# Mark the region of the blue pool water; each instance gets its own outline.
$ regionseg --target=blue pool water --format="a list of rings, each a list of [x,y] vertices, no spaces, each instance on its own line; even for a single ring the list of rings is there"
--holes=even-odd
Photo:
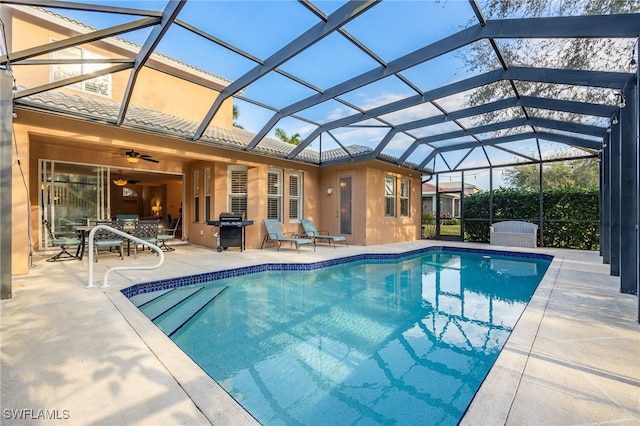
[[[366,260],[309,271],[263,272],[169,290],[159,297],[154,293],[137,296],[140,307],[173,341],[263,424],[387,424],[454,425],[458,423],[496,358],[548,267],[551,260],[453,251],[444,249],[398,260]]]

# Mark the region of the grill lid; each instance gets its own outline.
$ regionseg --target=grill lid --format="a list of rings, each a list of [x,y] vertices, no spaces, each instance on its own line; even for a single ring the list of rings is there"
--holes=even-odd
[[[243,216],[242,214],[227,212],[223,212],[219,214],[219,219],[221,222],[226,221],[241,221],[243,220]]]

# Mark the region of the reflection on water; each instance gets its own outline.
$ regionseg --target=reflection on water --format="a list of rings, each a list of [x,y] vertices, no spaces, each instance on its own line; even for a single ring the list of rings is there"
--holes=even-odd
[[[489,257],[443,251],[424,255],[398,263],[385,262],[379,263],[364,262],[339,266],[312,272],[264,273],[228,280],[229,288],[171,338],[263,424],[457,424],[491,366],[546,270],[549,261]]]

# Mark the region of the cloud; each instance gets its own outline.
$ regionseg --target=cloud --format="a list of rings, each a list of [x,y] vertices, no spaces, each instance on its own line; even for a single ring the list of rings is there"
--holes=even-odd
[[[359,95],[363,102],[359,105],[363,110],[368,110],[384,105],[403,99],[409,96],[408,94],[392,93],[383,92],[378,95],[369,97],[365,94]]]

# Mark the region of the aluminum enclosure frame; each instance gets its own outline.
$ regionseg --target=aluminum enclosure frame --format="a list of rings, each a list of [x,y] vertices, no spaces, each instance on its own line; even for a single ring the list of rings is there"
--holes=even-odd
[[[379,160],[428,174],[435,169],[428,166],[448,153],[460,151],[465,158],[475,149],[483,150],[489,165],[493,165],[485,147],[493,147],[511,153],[504,145],[517,141],[534,141],[538,149],[541,140],[569,146],[601,158],[601,217],[603,262],[611,264],[611,275],[621,276],[621,292],[638,294],[640,272],[638,232],[640,221],[638,205],[640,179],[638,169],[639,159],[638,68],[633,72],[618,72],[509,66],[495,40],[510,39],[635,38],[640,37],[640,13],[512,19],[485,19],[477,0],[468,0],[478,22],[387,62],[376,55],[373,50],[346,31],[346,25],[373,10],[382,0],[348,1],[327,16],[310,1],[300,2],[318,21],[291,41],[275,48],[267,58],[261,59],[180,19],[180,13],[188,0],[171,0],[159,11],[50,0],[4,0],[3,5],[22,7],[32,6],[50,9],[94,11],[136,17],[132,21],[16,52],[8,51],[0,57],[0,66],[10,70],[11,65],[48,65],[56,61],[36,58],[67,48],[104,40],[108,38],[147,28],[150,33],[133,60],[125,58],[113,60],[109,67],[36,87],[22,88],[14,94],[2,92],[2,160],[11,159],[10,118],[7,113],[31,96],[104,75],[128,70],[131,74],[116,118],[106,124],[118,127],[124,125],[138,74],[144,67],[154,68],[149,59],[171,27],[176,26],[252,61],[256,64],[221,91],[191,137],[195,144],[200,140],[226,99],[234,97],[263,106],[273,114],[243,149],[258,154],[257,147],[264,142],[268,132],[286,117],[302,118],[298,113],[328,101],[334,101],[347,106],[356,113],[323,123],[303,119],[316,128],[282,159],[313,162],[302,154],[324,135],[335,141],[342,156],[325,156],[321,149],[314,164],[320,167],[348,164],[356,161]],[[331,35],[340,35],[378,66],[326,88],[320,88],[281,69],[282,65]],[[482,40],[489,42],[501,66],[491,71],[424,91],[402,74],[409,69]],[[521,95],[516,88],[517,81],[617,90],[626,101],[626,107]],[[311,90],[313,94],[278,108],[249,98],[241,91],[273,72]],[[356,107],[344,99],[343,95],[391,76],[396,77],[416,94],[369,109]],[[510,84],[514,91],[511,97],[451,111],[441,105],[440,99],[499,82]],[[351,141],[335,136],[335,130],[371,125],[371,121],[387,131],[372,149],[354,154],[347,149]],[[574,122],[531,117],[526,111],[533,108],[603,117],[609,121],[610,127],[579,124]],[[460,120],[471,116],[487,114],[513,107],[522,108],[525,118],[472,127],[465,127]],[[436,115],[398,124],[391,124],[384,115],[422,105],[428,105],[439,111]],[[457,128],[423,136],[413,135],[418,128],[447,123],[454,123]],[[392,158],[384,152],[398,134],[409,139],[398,156]],[[10,172],[8,180],[3,177],[0,207],[6,208],[5,195],[11,197]],[[3,275],[10,249],[4,237],[0,244]],[[0,224],[3,234],[12,227],[10,215],[2,214]],[[516,131],[520,128],[528,130],[499,136],[483,137],[485,132]],[[526,162],[536,162],[535,158],[516,152]],[[448,171],[465,171],[460,161]],[[470,137],[471,141],[455,142],[462,137]]]

